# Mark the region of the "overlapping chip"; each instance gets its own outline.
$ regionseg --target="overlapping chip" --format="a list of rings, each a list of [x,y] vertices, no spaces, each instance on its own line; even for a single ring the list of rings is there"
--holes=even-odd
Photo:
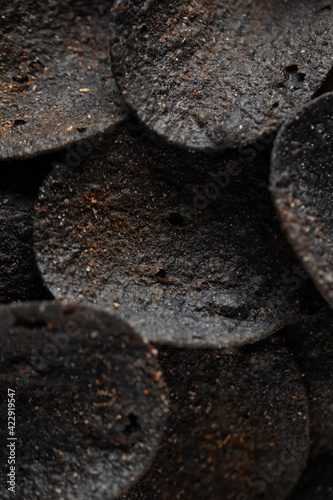
[[[57,298],[68,300],[0,305],[0,378],[2,390],[0,417],[6,431],[0,433],[1,456],[9,456],[8,441],[16,450],[14,489],[19,499],[122,500],[332,500],[333,389],[332,384],[332,314],[315,288],[333,306],[333,208],[332,159],[333,93],[317,98],[332,89],[333,3],[326,0],[285,1],[151,0],[31,0],[0,0],[0,161],[0,196],[0,302]],[[1,499],[14,496],[5,483],[14,479],[5,457],[0,469]],[[6,393],[14,393],[16,426],[5,428],[10,413]],[[278,215],[269,192],[269,154],[280,125],[272,157],[270,185]],[[34,244],[32,249],[32,208],[43,178],[34,213]],[[168,421],[166,381],[171,389]],[[148,346],[148,339],[160,347],[158,364],[156,348]],[[286,325],[280,335],[263,340]]]
[[[126,127],[121,133],[106,138],[103,145],[76,169],[58,165],[45,181],[35,208],[34,243],[39,268],[47,286],[55,297],[88,301],[106,307],[115,305],[120,316],[136,325],[139,331],[153,341],[180,345],[215,346],[252,342],[272,333],[286,324],[299,306],[304,278],[281,234],[270,198],[265,175],[267,164],[262,158],[250,163],[242,156],[231,154],[223,158],[219,155],[207,156],[169,148],[145,134],[133,138]]]
[[[52,0],[48,1],[34,0],[28,2],[20,0],[14,0],[2,9],[0,21],[0,159],[23,158],[62,148],[83,138],[89,137],[112,126],[125,118],[127,114],[111,74],[109,56],[109,12],[111,0],[92,2],[85,0]]]
[[[166,399],[160,368],[150,348],[126,323],[106,313],[84,306],[78,307],[68,303],[40,302],[28,303],[0,308],[1,409],[1,420],[7,423],[7,388],[14,390],[16,424],[14,432],[17,459],[16,476],[16,494],[23,499],[42,498],[55,499],[115,499],[143,473],[153,455],[161,436],[165,419]],[[9,466],[5,463],[0,469],[1,487],[6,483]],[[5,431],[1,435],[2,457],[7,455],[7,435]],[[7,488],[2,490],[2,498],[9,499],[13,494]]]
[[[329,304],[333,305],[333,184],[332,169],[333,147],[333,93],[327,93],[299,110],[293,118],[284,125],[277,136],[272,155],[271,178],[271,187],[275,202],[288,238],[305,268],[309,273],[318,289]]]
[[[153,500],[186,499],[211,500],[225,499],[246,500],[253,499],[282,500],[297,482],[305,467],[309,449],[309,425],[306,392],[299,373],[296,369],[291,356],[280,342],[265,341],[254,346],[228,352],[217,350],[194,350],[169,348],[160,352],[159,357],[170,391],[170,414],[166,432],[153,462],[143,479],[121,498],[128,500],[136,499]]]
[[[21,300],[45,299],[50,297],[39,276],[32,248],[32,224],[33,204],[36,199],[39,187],[49,168],[50,156],[40,158],[38,162],[5,162],[0,164],[0,303]]]
[[[307,316],[302,320],[289,327],[285,335],[287,341],[293,350],[295,358],[303,375],[308,391],[311,425],[312,454],[315,455],[326,452],[333,451],[333,339],[332,335],[333,329],[333,312],[327,307],[312,316]]]
[[[140,119],[151,129],[177,144],[203,149],[243,148],[275,132],[295,107],[309,100],[323,83],[332,66],[333,28],[332,4],[326,0],[307,0],[300,2],[278,0],[242,1],[169,0],[162,2],[155,0],[117,0],[112,7],[111,36],[111,51],[113,70],[124,99]]]

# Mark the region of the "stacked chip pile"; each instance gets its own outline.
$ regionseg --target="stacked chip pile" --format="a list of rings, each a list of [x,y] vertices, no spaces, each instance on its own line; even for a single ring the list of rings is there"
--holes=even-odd
[[[155,0],[47,0],[0,2],[0,311],[1,449],[0,480],[1,498],[41,499],[278,500],[333,500],[333,164],[332,2],[307,0],[300,3],[279,1]]]

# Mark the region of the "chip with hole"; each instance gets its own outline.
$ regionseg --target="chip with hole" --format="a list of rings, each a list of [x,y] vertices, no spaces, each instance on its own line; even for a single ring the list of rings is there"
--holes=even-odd
[[[0,159],[8,159],[29,157],[48,151],[56,150],[107,129],[125,118],[127,113],[118,91],[110,70],[109,45],[109,12],[112,0],[93,2],[86,0],[53,0],[49,1],[35,0],[28,2],[21,0],[15,0],[2,9],[0,21]]]
[[[56,166],[41,188],[38,202],[35,206],[34,233],[34,247],[39,269],[48,288],[55,297],[87,301],[104,306],[115,306],[120,316],[136,325],[138,331],[153,341],[180,345],[213,346],[253,342],[276,331],[287,323],[298,309],[306,277],[283,239],[270,197],[267,178],[267,159],[260,157],[250,163],[242,156],[232,153],[228,156],[202,154],[169,147],[147,135],[127,127],[105,139],[100,148],[75,169],[60,165]]]
[[[111,57],[114,74],[126,103],[149,128],[176,144],[201,149],[223,149],[237,146],[241,149],[267,135],[272,135],[295,106],[307,101],[321,87],[332,66],[333,29],[332,4],[326,0],[307,0],[300,2],[289,2],[281,0],[235,1],[168,0],[163,2],[156,0],[117,0],[112,7]]]
[[[118,498],[122,491],[140,477],[152,458],[162,435],[166,412],[165,384],[161,377],[161,369],[151,349],[133,329],[123,321],[102,311],[85,306],[77,306],[69,303],[43,302],[28,302],[20,305],[1,306],[0,310],[1,420],[9,422],[8,431],[1,433],[2,456],[9,456],[8,444],[15,444],[13,451],[16,461],[16,493],[22,500],[40,497],[51,499],[82,500],[87,498],[104,500]],[[0,470],[1,484],[5,486],[10,465],[4,463]],[[12,492],[3,487],[2,498],[11,499]],[[13,425],[7,414],[9,408],[14,414]],[[9,398],[11,406],[6,405]]]
[[[219,350],[161,349],[159,358],[170,392],[170,413],[165,434],[152,464],[143,479],[121,498],[128,500],[137,499],[161,500],[178,499],[218,500],[223,499],[246,500],[254,499],[283,500],[297,482],[305,467],[309,449],[309,426],[307,396],[299,373],[290,354],[280,342],[265,341],[258,344],[227,352]]]

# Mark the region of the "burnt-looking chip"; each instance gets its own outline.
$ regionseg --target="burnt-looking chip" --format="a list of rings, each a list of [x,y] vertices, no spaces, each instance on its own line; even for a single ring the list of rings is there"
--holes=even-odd
[[[0,189],[0,302],[8,302],[18,300],[32,299],[42,293],[42,285],[38,279],[38,275],[32,248],[32,223],[33,201],[17,193],[3,192]]]
[[[0,159],[9,159],[27,157],[36,155],[42,152],[55,150],[104,130],[125,118],[127,114],[110,71],[109,48],[109,12],[111,0],[92,2],[85,0],[53,0],[49,1],[35,0],[28,2],[21,0],[15,0],[2,10],[0,21]]]
[[[32,248],[32,224],[33,204],[36,200],[39,188],[43,179],[49,171],[50,163],[55,157],[39,157],[38,162],[31,161],[19,162],[0,162],[0,303],[21,300],[39,300],[46,299],[50,296],[39,276]]]
[[[288,238],[299,257],[304,267],[308,271],[321,294],[332,307],[333,303],[333,179],[332,175],[333,159],[333,93],[327,93],[300,109],[294,117],[282,127],[276,139],[272,154],[271,177],[271,188],[278,211]]]
[[[332,65],[333,30],[332,5],[326,0],[307,0],[300,2],[278,0],[236,1],[169,0],[162,2],[155,0],[117,0],[112,8],[111,57],[115,77],[125,100],[145,124],[174,143],[204,149],[244,146],[277,129],[294,106],[307,101],[323,83]]]
[[[267,172],[267,162],[259,158],[253,164],[231,152],[229,156],[197,154],[167,147],[145,134],[132,138],[127,129],[106,139],[99,152],[92,155],[76,170],[59,165],[45,181],[35,208],[34,244],[38,265],[45,283],[55,297],[89,301],[104,306],[115,305],[120,316],[136,324],[139,331],[153,341],[185,345],[222,345],[255,341],[281,328],[298,308],[304,279],[282,237],[263,172]]]
[[[302,373],[308,391],[311,428],[312,454],[316,455],[329,451],[333,451],[333,333],[333,311],[327,307],[313,316],[309,316],[289,327],[285,334],[286,341],[293,350],[295,358]]]
[[[124,499],[161,500],[179,499],[220,500],[224,499],[243,500],[257,499],[274,500],[283,500],[304,470],[309,450],[309,424],[306,392],[291,356],[280,342],[265,341],[258,344],[229,352],[217,350],[161,349],[159,357],[170,392],[170,413],[165,434],[151,466],[142,480],[123,496]]]
[[[159,365],[148,345],[125,322],[104,312],[85,306],[78,307],[68,303],[41,302],[0,307],[0,371],[1,398],[0,413],[2,422],[8,421],[7,391],[14,391],[14,423],[8,432],[1,432],[1,457],[9,455],[8,443],[16,445],[16,495],[25,500],[36,498],[79,500],[91,498],[110,500],[118,497],[122,490],[140,477],[149,463],[160,440],[164,425],[166,405],[164,384]],[[0,470],[3,499],[10,499],[13,493],[5,487],[9,466],[4,462]]]

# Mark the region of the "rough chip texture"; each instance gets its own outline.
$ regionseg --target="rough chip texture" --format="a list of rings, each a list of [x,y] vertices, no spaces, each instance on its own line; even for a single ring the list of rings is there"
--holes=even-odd
[[[299,483],[287,500],[333,500],[333,453],[324,454],[311,461],[301,478]]]
[[[16,408],[16,492],[18,499],[29,500],[35,498],[77,500],[89,499],[108,500],[115,498],[144,472],[160,440],[165,420],[165,398],[160,368],[150,349],[128,325],[119,319],[84,306],[77,307],[67,303],[40,302],[0,308],[1,416],[1,422],[7,426],[7,388],[15,390]],[[0,472],[1,486],[5,484],[7,469],[5,465],[7,438],[8,434],[4,426],[1,435],[1,455],[3,462]],[[14,494],[3,488],[1,498],[10,499]]]
[[[114,73],[120,89],[127,103],[145,124],[174,143],[197,148],[222,148],[242,146],[252,143],[269,132],[275,132],[294,107],[308,100],[322,84],[332,65],[333,31],[333,5],[331,0],[305,0],[301,2],[279,0],[237,1],[167,0],[163,2],[156,0],[117,0],[112,8],[111,55]]]
[[[302,263],[313,279],[318,289],[329,304],[333,305],[333,181],[332,173],[333,143],[333,93],[328,93],[302,108],[293,119],[283,126],[277,137],[272,154],[271,187],[277,208],[287,235],[290,242],[297,253]]]
[[[309,426],[306,393],[291,356],[280,343],[266,341],[255,346],[228,353],[216,350],[178,350],[169,348],[160,352],[159,358],[170,390],[171,411],[166,432],[151,467],[141,481],[122,497],[127,500],[137,499],[152,500],[188,499],[209,500],[246,500],[253,499],[282,500],[296,483],[305,467],[309,448],[308,430]]]
[[[289,321],[294,311],[298,309],[304,281],[297,276],[291,254],[282,238],[263,172],[267,172],[267,163],[262,158],[251,164],[243,157],[233,154],[225,157],[186,153],[176,149],[165,148],[149,136],[132,137],[126,129],[118,135],[107,138],[98,154],[94,154],[77,169],[70,169],[61,165],[55,168],[42,187],[36,209],[34,225],[34,243],[39,269],[49,289],[55,297],[85,300],[104,306],[115,305],[120,316],[136,324],[138,331],[154,341],[185,345],[222,345],[255,341],[277,330]]]
[[[32,224],[33,204],[36,198],[40,184],[49,170],[50,162],[50,157],[48,156],[36,162],[20,162],[0,163],[0,303],[10,301],[48,298],[49,294],[43,284],[39,276],[32,249]]]
[[[38,292],[36,281],[37,269],[34,258],[32,247],[32,201],[18,194],[8,193],[4,193],[0,191],[0,302],[8,302],[14,300],[23,300],[33,296]]]
[[[126,113],[110,71],[109,48],[109,11],[112,0],[102,0],[94,2],[86,0],[33,0],[29,2],[21,0],[15,0],[2,10],[0,21],[0,159],[28,157],[41,152],[55,150],[104,130],[125,118]]]
[[[311,427],[312,453],[314,455],[333,450],[333,328],[333,311],[327,308],[320,312],[297,323],[288,328],[285,337],[288,343],[293,350],[295,358],[303,375],[307,388],[309,400]]]

